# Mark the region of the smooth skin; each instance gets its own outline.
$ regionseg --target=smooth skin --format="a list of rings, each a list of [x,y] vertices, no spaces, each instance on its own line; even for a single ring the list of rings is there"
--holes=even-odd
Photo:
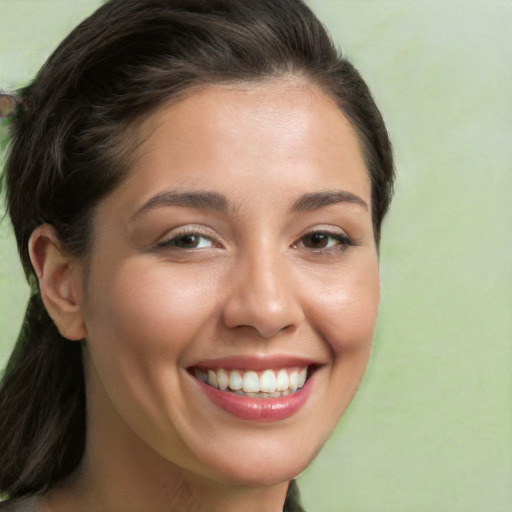
[[[345,116],[319,87],[295,76],[250,85],[210,86],[156,112],[139,128],[143,142],[136,150],[136,161],[127,180],[102,202],[95,213],[92,248],[85,261],[68,256],[51,225],[40,226],[32,235],[30,249],[47,309],[65,338],[83,341],[88,414],[86,452],[78,472],[36,502],[39,511],[172,512],[281,511],[289,480],[298,475],[319,452],[355,393],[368,360],[379,301],[378,259],[372,226],[370,181],[356,134]],[[241,419],[210,402],[188,369],[202,361],[229,356],[272,357],[294,355],[316,364],[309,398],[299,410],[285,420],[261,422]]]

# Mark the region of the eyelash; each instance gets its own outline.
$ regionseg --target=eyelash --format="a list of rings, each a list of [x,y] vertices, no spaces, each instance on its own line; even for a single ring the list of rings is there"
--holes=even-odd
[[[162,241],[157,244],[156,248],[165,248],[169,247],[178,249],[182,250],[191,249],[189,250],[203,249],[202,247],[196,248],[198,247],[179,247],[177,244],[178,241],[183,239],[188,236],[193,236],[205,239],[210,241],[215,246],[214,238],[211,234],[203,231],[198,227],[190,227],[182,230],[171,237]]]
[[[326,254],[345,251],[349,247],[358,245],[349,237],[346,234],[326,229],[317,229],[309,232],[300,237],[297,242],[292,243],[292,248],[298,249],[299,244],[317,254]],[[156,247],[159,249],[167,248],[169,247],[181,250],[200,250],[205,247],[181,247],[177,244],[186,237],[191,236],[205,239],[210,241],[213,247],[215,244],[214,237],[198,228],[194,227],[190,227],[179,232],[173,236],[158,243]],[[315,248],[306,246],[304,242],[307,239],[317,235],[320,235],[336,241],[336,243],[326,247]]]
[[[318,254],[326,254],[344,252],[349,247],[358,245],[349,237],[345,234],[327,229],[316,229],[307,233],[300,238],[299,241],[292,244],[292,248],[298,248],[298,244],[300,243],[304,244],[304,240],[312,237],[316,235],[321,235],[327,237],[327,239],[332,239],[338,242],[328,247],[315,248],[307,247],[305,248],[309,249]]]

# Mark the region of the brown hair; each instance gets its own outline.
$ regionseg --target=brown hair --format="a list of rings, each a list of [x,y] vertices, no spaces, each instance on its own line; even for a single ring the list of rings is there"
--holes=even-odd
[[[217,83],[257,81],[291,74],[300,75],[322,87],[338,104],[358,134],[371,181],[372,215],[375,238],[379,242],[382,220],[391,200],[394,174],[391,147],[385,125],[367,87],[357,71],[335,47],[321,23],[301,0],[110,0],[76,28],[53,53],[30,85],[19,92],[23,108],[11,122],[11,138],[3,182],[19,252],[32,292],[22,330],[3,377],[0,393],[0,490],[14,497],[43,490],[73,472],[82,457],[85,439],[85,396],[80,344],[64,340],[44,309],[28,254],[28,240],[33,230],[42,223],[52,223],[69,252],[78,255],[86,255],[90,240],[91,215],[98,201],[119,185],[129,171],[131,154],[137,142],[135,125],[154,110],[194,87]]]

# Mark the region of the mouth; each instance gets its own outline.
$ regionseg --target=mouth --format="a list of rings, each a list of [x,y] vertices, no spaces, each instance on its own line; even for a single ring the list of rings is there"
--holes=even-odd
[[[287,367],[276,369],[253,370],[199,367],[193,367],[188,370],[193,376],[208,386],[224,392],[247,397],[264,399],[285,397],[297,392],[302,388],[315,369],[313,365],[305,366]]]
[[[246,356],[235,356],[203,361],[187,368],[189,375],[197,382],[198,387],[211,402],[231,415],[243,420],[254,422],[272,422],[284,420],[296,414],[307,402],[314,388],[314,373],[323,366],[320,362],[308,360],[299,357],[283,355],[277,355],[270,357]]]

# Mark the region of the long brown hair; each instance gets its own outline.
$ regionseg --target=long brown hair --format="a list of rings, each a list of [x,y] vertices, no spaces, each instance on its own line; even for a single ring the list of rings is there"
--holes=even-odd
[[[11,122],[11,139],[2,183],[24,270],[32,290],[22,330],[3,377],[0,392],[0,491],[14,497],[42,491],[73,472],[82,457],[85,440],[85,392],[80,343],[63,339],[43,307],[27,248],[30,234],[42,222],[54,225],[64,245],[73,254],[86,256],[90,241],[91,216],[97,202],[119,185],[129,172],[131,155],[138,142],[136,125],[161,105],[178,99],[191,88],[218,83],[257,81],[293,74],[302,76],[319,86],[336,101],[358,134],[372,186],[372,217],[376,242],[380,239],[381,224],[391,199],[393,184],[392,150],[384,123],[367,87],[355,68],[343,57],[311,10],[300,0],[110,0],[76,28],[53,53],[31,84],[19,92],[22,108]],[[295,488],[292,484],[287,503],[290,510],[296,505]]]

